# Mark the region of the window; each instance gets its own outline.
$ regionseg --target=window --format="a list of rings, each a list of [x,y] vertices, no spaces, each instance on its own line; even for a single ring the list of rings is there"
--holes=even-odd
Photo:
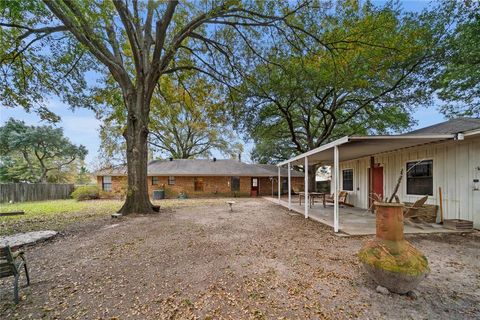
[[[231,190],[232,192],[236,192],[240,191],[240,177],[231,177]]]
[[[168,185],[175,185],[175,177],[173,176],[169,176],[168,179]]]
[[[408,162],[406,166],[407,172],[407,194],[412,195],[433,195],[433,160],[426,160],[419,163],[417,162]]]
[[[346,191],[353,191],[353,169],[347,169],[342,171],[342,179],[343,177],[342,183],[343,187],[342,189]]]
[[[194,177],[194,191],[199,192],[204,191],[204,182],[203,178]]]
[[[159,177],[153,176],[152,179],[152,185],[158,185],[159,181]]]
[[[111,176],[103,176],[102,181],[102,189],[103,191],[110,192],[112,189],[112,181]]]

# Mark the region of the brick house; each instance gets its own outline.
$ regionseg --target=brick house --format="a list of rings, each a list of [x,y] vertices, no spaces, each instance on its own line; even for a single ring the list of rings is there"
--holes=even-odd
[[[184,191],[189,197],[234,196],[263,196],[276,194],[278,186],[277,180],[278,170],[276,166],[263,164],[249,164],[234,160],[216,159],[176,159],[151,161],[148,166],[148,191],[151,198],[154,190],[164,190],[167,197],[174,198]],[[125,193],[127,182],[126,169],[106,170],[97,173],[97,185],[105,192],[121,195]],[[301,171],[291,170],[291,185],[294,192],[303,191],[304,175]],[[287,179],[288,169],[281,169],[281,193],[287,193],[288,184]]]

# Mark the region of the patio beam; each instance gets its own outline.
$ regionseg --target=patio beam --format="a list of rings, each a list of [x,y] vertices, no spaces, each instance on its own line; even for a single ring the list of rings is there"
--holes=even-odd
[[[431,143],[446,140],[456,139],[456,136],[452,134],[437,134],[435,135],[394,135],[372,136],[345,136],[336,140],[301,154],[277,164],[279,166],[285,165],[288,163],[296,163],[300,164],[303,158],[315,155],[322,152],[347,143],[352,142],[364,143],[368,144],[370,142],[381,142],[383,141],[387,144],[398,141],[411,141],[416,143],[408,143],[403,146],[398,146],[390,148],[377,152],[378,153],[393,151],[407,147],[411,147],[427,143]],[[362,155],[358,157],[368,156],[374,153]],[[359,148],[365,148],[365,146],[359,145]],[[310,159],[311,162],[316,160],[314,159]]]
[[[338,232],[339,230],[339,202],[338,204],[339,198],[339,165],[339,151],[338,146],[334,146],[334,232]]]
[[[300,160],[305,157],[305,158],[309,156],[331,148],[336,145],[340,145],[348,142],[350,137],[346,136],[332,142],[306,152],[290,159],[284,161],[278,164],[277,165],[277,166],[281,166],[286,164],[290,162],[293,162],[297,160]]]
[[[291,165],[292,164],[288,163],[288,208],[291,212]]]
[[[308,157],[305,157],[304,162],[304,175],[305,173],[304,181],[305,201],[304,206],[304,210],[305,218],[308,218],[309,216],[309,212],[308,214],[309,208],[309,198],[308,191],[309,193],[308,182],[309,182],[308,177]]]

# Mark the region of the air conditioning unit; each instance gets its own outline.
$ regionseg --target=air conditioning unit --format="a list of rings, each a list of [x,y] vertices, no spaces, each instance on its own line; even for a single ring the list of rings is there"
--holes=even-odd
[[[165,198],[165,191],[163,190],[154,190],[153,193],[153,200],[161,200]]]

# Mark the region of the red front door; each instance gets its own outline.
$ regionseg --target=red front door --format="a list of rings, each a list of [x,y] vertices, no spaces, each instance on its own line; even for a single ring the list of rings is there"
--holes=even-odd
[[[380,195],[383,199],[384,194],[383,193],[384,188],[383,183],[383,167],[375,167],[373,170],[373,192],[378,195]]]
[[[251,178],[251,196],[256,197],[258,194],[259,183],[259,179],[257,178]]]
[[[373,190],[371,191],[373,194],[370,194],[369,192],[368,198],[369,196],[368,200],[369,206],[372,206],[373,202],[373,195],[374,194],[378,195],[382,199],[384,195],[383,189],[384,191],[383,178],[383,167],[374,167],[373,172]],[[369,169],[369,183],[370,181],[370,167]]]

